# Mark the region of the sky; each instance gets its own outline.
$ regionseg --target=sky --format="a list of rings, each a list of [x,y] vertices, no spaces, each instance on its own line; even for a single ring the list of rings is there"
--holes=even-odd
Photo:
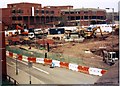
[[[99,7],[101,9],[109,8],[114,8],[114,11],[117,12],[118,10],[118,3],[120,0],[2,0],[0,3],[0,8],[6,8],[7,6],[7,4],[16,3],[24,2],[37,3],[42,4],[42,8],[44,6],[56,6],[71,5],[75,7],[73,8],[83,8],[81,7],[88,8],[98,8]],[[111,12],[113,10],[111,9],[110,10],[106,10],[107,12]]]

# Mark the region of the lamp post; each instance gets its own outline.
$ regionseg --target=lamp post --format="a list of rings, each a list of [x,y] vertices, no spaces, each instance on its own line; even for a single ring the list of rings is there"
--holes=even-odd
[[[17,67],[18,60],[17,62],[18,57],[16,57],[16,75],[18,75],[18,65]]]
[[[112,9],[112,52],[113,50],[113,34],[114,36],[113,31],[114,19],[114,8],[106,8],[107,10]]]

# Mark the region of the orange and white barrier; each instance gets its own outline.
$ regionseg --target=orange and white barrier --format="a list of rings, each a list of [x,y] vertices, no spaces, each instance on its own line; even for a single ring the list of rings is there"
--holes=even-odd
[[[40,63],[44,64],[44,58],[36,58],[36,63]]]
[[[55,67],[60,67],[60,61],[54,60],[51,61],[55,64]]]
[[[69,69],[74,71],[78,71],[78,65],[76,64],[69,63]]]
[[[52,60],[47,58],[43,58],[29,57],[23,55],[17,54],[7,51],[6,52],[6,56],[7,56],[11,58],[16,58],[17,56],[18,60],[20,60],[28,62],[38,63],[52,65],[50,64],[54,63],[55,67],[60,67],[69,69],[75,71],[82,72],[88,74],[101,76],[108,71],[102,69],[89,67],[77,65],[77,64],[70,63],[58,61],[56,60]]]

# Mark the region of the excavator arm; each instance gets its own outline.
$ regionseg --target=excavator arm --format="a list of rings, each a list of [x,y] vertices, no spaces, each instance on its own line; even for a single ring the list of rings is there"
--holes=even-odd
[[[97,29],[99,29],[102,37],[103,37],[102,30],[101,31],[100,27],[96,27],[92,29],[91,36],[94,34]]]

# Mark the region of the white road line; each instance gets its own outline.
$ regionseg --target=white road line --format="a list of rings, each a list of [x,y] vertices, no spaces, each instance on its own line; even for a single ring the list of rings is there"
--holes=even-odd
[[[33,68],[46,74],[49,74],[49,72],[43,70],[34,66],[32,66]],[[18,60],[16,60],[26,65],[28,65],[28,63]],[[14,62],[13,61],[13,63],[14,63]]]
[[[38,70],[47,74],[49,74],[49,73],[45,71],[34,66],[32,67],[37,70]]]
[[[14,65],[12,65],[8,63],[6,64],[14,68],[15,68]],[[39,80],[39,81],[41,84],[45,84],[43,81]],[[18,73],[20,71],[24,72],[23,70],[19,69]],[[32,76],[33,77],[37,79],[36,77]],[[25,73],[26,73],[27,72],[25,72]]]

